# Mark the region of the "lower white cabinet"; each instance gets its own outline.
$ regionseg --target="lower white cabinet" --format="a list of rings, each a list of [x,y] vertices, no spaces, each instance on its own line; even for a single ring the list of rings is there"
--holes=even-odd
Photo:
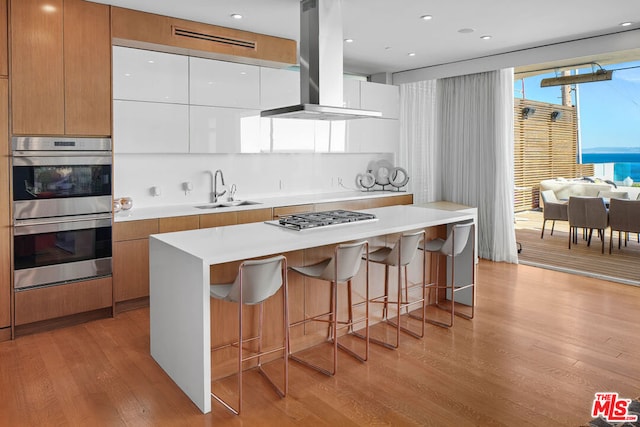
[[[114,100],[113,109],[114,125],[113,136],[114,153],[186,153],[189,149],[189,105]]]

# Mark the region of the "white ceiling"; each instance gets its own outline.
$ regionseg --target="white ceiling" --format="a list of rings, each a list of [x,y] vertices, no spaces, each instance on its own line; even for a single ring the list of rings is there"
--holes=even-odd
[[[533,1],[513,0],[453,0],[443,1],[407,0],[343,0],[343,30],[345,38],[351,38],[355,41],[344,46],[344,72],[368,75],[383,72],[394,72],[448,63],[588,37],[640,29],[640,0],[537,0]],[[107,4],[298,40],[299,28],[299,0],[94,0]],[[233,13],[242,14],[244,18],[238,21],[229,16]],[[426,14],[434,16],[432,20],[424,21],[418,18]],[[633,21],[631,26],[622,28],[619,23]],[[460,33],[462,28],[471,28],[474,32]],[[484,35],[492,36],[491,40],[481,40]],[[407,56],[412,51],[416,56]]]

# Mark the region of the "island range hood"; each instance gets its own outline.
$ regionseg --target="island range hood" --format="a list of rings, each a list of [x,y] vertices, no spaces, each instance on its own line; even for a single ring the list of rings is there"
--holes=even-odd
[[[343,107],[343,57],[342,0],[301,0],[300,5],[300,89],[301,103],[296,105],[288,106],[262,111],[260,117],[322,120],[344,120],[381,117],[382,112],[347,108]]]

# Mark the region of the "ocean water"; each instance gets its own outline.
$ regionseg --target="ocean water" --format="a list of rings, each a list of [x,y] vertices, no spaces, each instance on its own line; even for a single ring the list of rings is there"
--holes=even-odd
[[[582,153],[582,162],[586,164],[593,163],[614,163],[614,181],[623,181],[626,177],[630,177],[635,182],[640,182],[640,152],[620,153],[606,153],[602,152],[594,153]]]

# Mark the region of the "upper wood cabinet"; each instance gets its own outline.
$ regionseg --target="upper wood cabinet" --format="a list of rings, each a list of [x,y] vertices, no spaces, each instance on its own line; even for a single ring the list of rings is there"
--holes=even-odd
[[[231,60],[255,65],[280,66],[294,65],[297,61],[296,50],[296,42],[292,40],[185,20],[126,9],[112,7],[112,24],[114,44],[118,45],[155,50],[171,51],[177,53],[216,59]]]
[[[0,329],[6,327],[10,326],[10,312],[11,290],[10,280],[11,264],[11,251],[10,251],[12,235],[11,220],[9,213],[10,200],[9,189],[9,172],[10,166],[8,140],[8,80],[5,78],[0,78],[0,205],[2,208],[0,210]]]
[[[111,135],[111,56],[110,11],[109,6],[78,0],[11,0],[10,17],[11,21],[11,86],[12,134],[17,135],[84,135],[107,136]]]
[[[7,0],[0,0],[0,76],[8,76],[8,33]]]

